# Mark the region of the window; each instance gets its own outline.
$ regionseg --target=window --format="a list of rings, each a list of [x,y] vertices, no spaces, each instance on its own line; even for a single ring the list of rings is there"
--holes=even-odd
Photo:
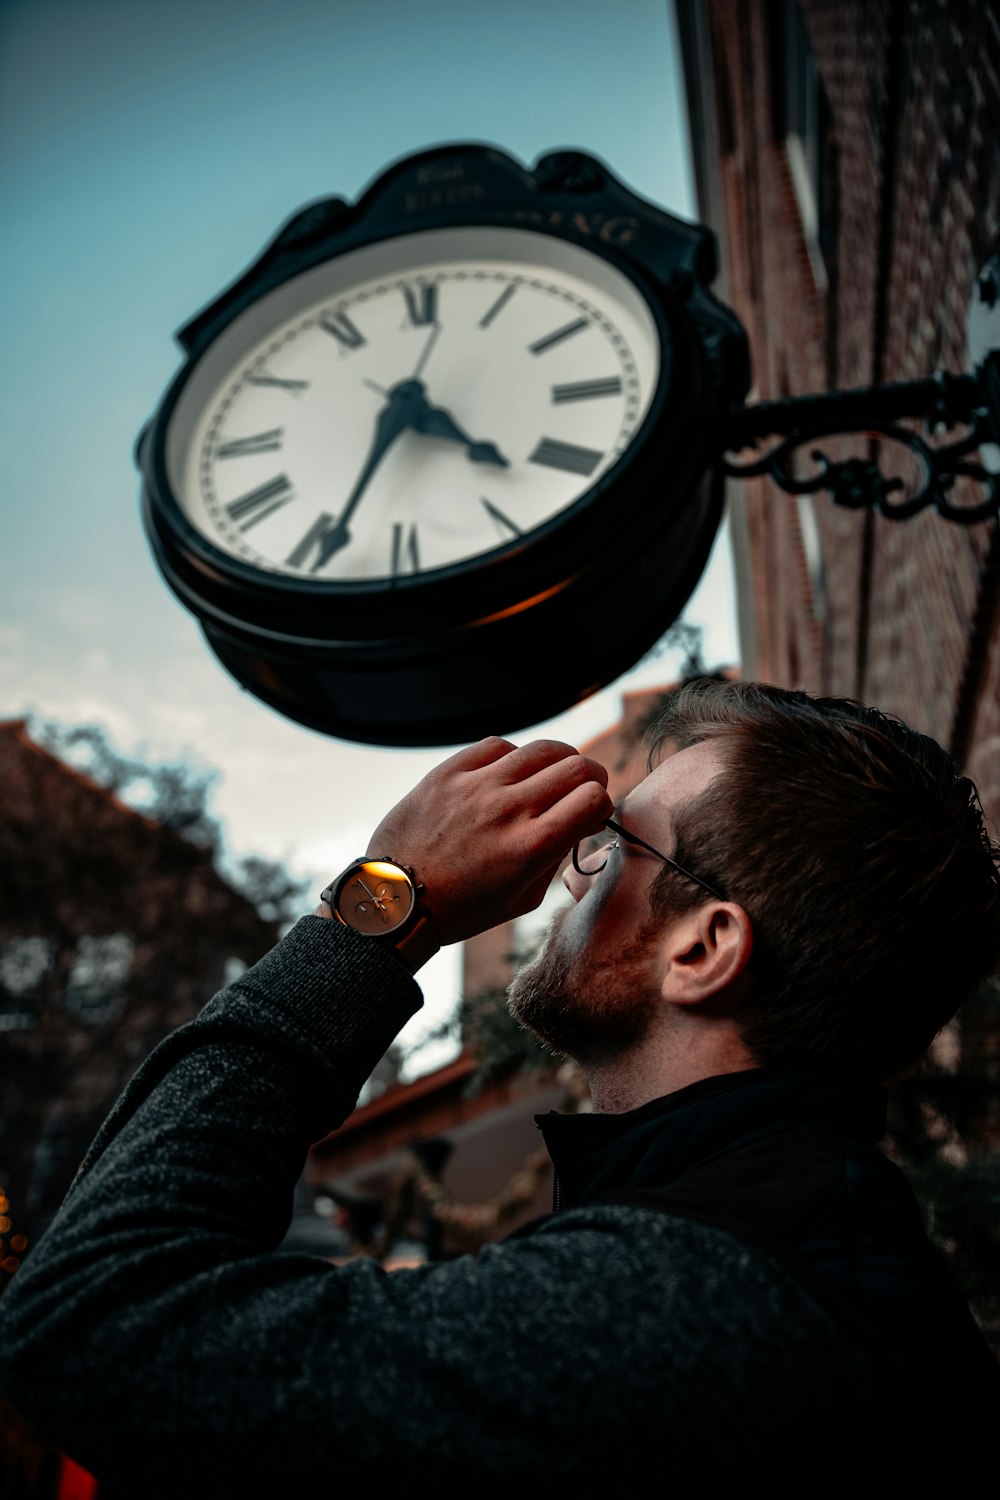
[[[123,988],[130,969],[134,950],[133,940],[125,933],[97,937],[87,936],[80,938],[66,993],[66,1009],[88,1024],[99,1024],[115,1018],[120,1014],[124,1001]]]
[[[836,197],[838,189],[836,150],[832,136],[830,111],[816,56],[811,47],[798,0],[784,0],[782,20],[782,44],[775,52],[775,84],[780,121],[792,181],[816,286],[825,291],[833,278],[830,274],[836,245]]]
[[[820,531],[816,516],[814,495],[806,493],[796,496],[796,500],[801,537],[811,588],[811,605],[814,618],[820,621],[824,619],[827,611],[826,598],[826,576]]]
[[[12,938],[0,951],[0,1032],[29,1029],[37,1023],[37,993],[42,980],[52,967],[52,945],[49,939],[39,936]]]
[[[82,1132],[70,1117],[58,1112],[61,1106],[55,1105],[53,1113],[43,1119],[30,1171],[29,1181],[24,1204],[26,1211],[35,1214],[47,1208],[53,1211],[68,1187],[91,1132],[88,1128]]]

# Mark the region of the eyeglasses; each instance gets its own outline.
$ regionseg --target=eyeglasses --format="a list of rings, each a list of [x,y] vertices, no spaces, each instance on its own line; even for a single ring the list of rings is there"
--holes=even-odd
[[[612,841],[603,843],[599,848],[580,858],[580,844],[574,846],[572,853],[573,868],[581,875],[587,877],[595,876],[605,868],[611,851],[618,846],[620,839],[645,849],[670,866],[687,879],[700,886],[715,898],[723,901],[728,899],[713,886],[692,873],[633,833],[625,829],[615,821],[607,820],[603,825],[616,836]]]

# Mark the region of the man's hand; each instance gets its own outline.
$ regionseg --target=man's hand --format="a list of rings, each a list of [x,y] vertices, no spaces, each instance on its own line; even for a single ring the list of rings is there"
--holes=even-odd
[[[493,736],[463,750],[433,769],[381,822],[367,847],[369,856],[388,856],[412,868],[425,888],[424,904],[443,943],[459,941],[538,907],[565,854],[576,842],[597,831],[613,810],[604,767],[561,742],[539,740],[520,748]]]

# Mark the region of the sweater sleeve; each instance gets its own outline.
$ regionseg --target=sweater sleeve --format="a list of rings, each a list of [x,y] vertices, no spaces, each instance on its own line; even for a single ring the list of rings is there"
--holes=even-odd
[[[423,1002],[419,989],[397,958],[335,922],[312,916],[303,918],[280,944],[155,1049],[132,1080],[100,1129],[56,1218],[12,1282],[2,1302],[3,1348],[0,1376],[10,1400],[56,1441],[100,1474],[132,1430],[184,1430],[183,1410],[200,1404],[208,1425],[224,1433],[222,1381],[243,1385],[270,1357],[281,1287],[290,1293],[291,1327],[320,1290],[327,1262],[275,1253],[290,1223],[293,1191],[310,1144],[341,1124],[354,1107],[361,1086],[402,1026]],[[236,1400],[251,1424],[261,1419],[252,1402]]]
[[[618,1474],[623,1450],[638,1455],[664,1427],[694,1463],[722,1421],[750,1453],[774,1444],[773,1412],[784,1423],[799,1391],[820,1410],[800,1374],[802,1366],[828,1372],[841,1356],[824,1319],[761,1257],[708,1229],[626,1207],[575,1211],[542,1221],[536,1232],[458,1260],[390,1273],[363,1259],[336,1268],[320,1258],[278,1251],[308,1145],[345,1119],[368,1072],[421,998],[397,959],[323,918],[304,918],[280,945],[151,1054],[102,1128],[49,1232],[33,1250],[4,1296],[2,1377],[7,1398],[116,1495],[244,1496],[268,1493],[335,1495],[373,1484],[410,1494],[418,1480],[488,1493],[490,1473],[510,1484],[582,1482]]]

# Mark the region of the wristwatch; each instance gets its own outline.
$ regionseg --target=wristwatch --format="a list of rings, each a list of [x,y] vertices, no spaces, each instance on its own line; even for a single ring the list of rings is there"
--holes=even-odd
[[[322,891],[320,899],[331,907],[335,918],[362,935],[376,940],[395,951],[413,973],[440,949],[440,940],[420,899],[424,891],[411,868],[400,864],[389,856],[375,858],[364,856],[355,860]]]

